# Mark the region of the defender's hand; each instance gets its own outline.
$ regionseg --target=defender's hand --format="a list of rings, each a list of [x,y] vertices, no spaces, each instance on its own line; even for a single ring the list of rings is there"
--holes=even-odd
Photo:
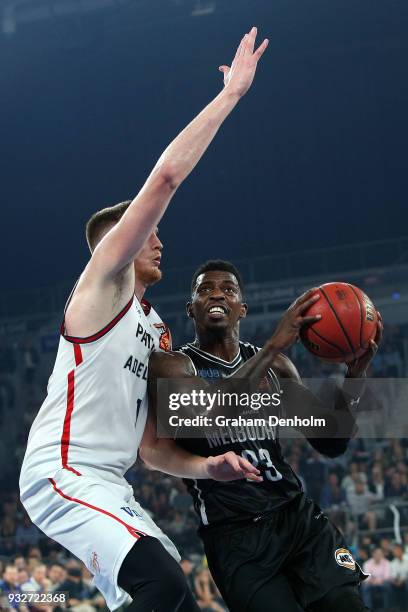
[[[300,331],[303,326],[317,322],[321,319],[321,315],[309,316],[302,316],[310,306],[320,299],[320,294],[316,293],[317,289],[312,288],[297,299],[288,309],[279,323],[275,332],[269,342],[269,343],[275,350],[282,351],[290,347],[298,339]]]
[[[223,65],[218,68],[224,75],[224,85],[227,90],[241,97],[247,92],[251,85],[255,75],[257,64],[268,45],[268,39],[265,39],[259,47],[254,51],[255,42],[257,33],[257,28],[253,27],[249,33],[245,34],[238,48],[232,63],[231,67]]]
[[[209,457],[208,457],[206,461],[207,477],[219,481],[225,482],[247,478],[256,482],[262,482],[262,478],[258,469],[257,469],[247,460],[237,455],[232,450],[222,455]]]
[[[382,339],[383,331],[383,325],[381,315],[379,311],[377,311],[378,318],[377,329],[375,339],[370,341],[369,349],[359,358],[347,364],[348,366],[346,377],[349,378],[360,378],[366,376],[366,372],[377,352]]]

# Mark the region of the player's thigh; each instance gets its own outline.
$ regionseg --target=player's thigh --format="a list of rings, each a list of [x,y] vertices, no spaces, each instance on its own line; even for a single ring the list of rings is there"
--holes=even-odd
[[[367,612],[370,610],[365,605],[360,595],[358,587],[355,585],[341,585],[332,589],[319,600],[310,605],[307,609],[307,612],[327,612],[328,610],[331,612]]]
[[[133,546],[145,536],[152,536],[160,540],[164,536],[142,509],[132,501],[132,493],[125,481],[120,485],[108,483],[89,476],[78,476],[66,470],[60,470],[51,478],[44,481],[41,488],[25,499],[24,504],[33,522],[47,535],[62,545],[82,561],[93,574],[95,584],[102,593],[111,609],[117,607],[126,601],[128,595],[117,585],[117,575],[124,559]],[[179,557],[175,546],[166,538],[163,544],[170,554],[178,561]]]
[[[295,590],[297,598],[305,608],[313,602],[320,600],[327,592],[343,585],[357,586],[365,576],[348,549],[341,533],[328,519],[313,501],[305,498],[302,503],[297,514],[292,517],[298,521],[293,527],[293,534],[297,533],[295,549],[288,560],[284,571],[290,578]]]
[[[259,588],[251,599],[248,606],[244,612],[260,612],[264,610],[270,612],[301,612],[304,610],[299,605],[295,597],[293,590],[287,577],[283,574],[278,574],[269,581]]]

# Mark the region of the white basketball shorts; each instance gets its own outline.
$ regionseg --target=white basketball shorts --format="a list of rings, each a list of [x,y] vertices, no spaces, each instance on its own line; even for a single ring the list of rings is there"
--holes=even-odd
[[[117,484],[106,482],[92,475],[77,475],[66,469],[61,469],[51,478],[42,478],[31,487],[24,486],[20,499],[32,521],[48,536],[59,543],[82,561],[94,576],[93,582],[103,595],[110,610],[115,610],[123,604],[131,601],[129,595],[117,585],[118,574],[122,563],[129,551],[138,540],[145,535],[157,538],[171,555],[179,562],[180,557],[175,546],[134,499],[132,487],[124,480]]]

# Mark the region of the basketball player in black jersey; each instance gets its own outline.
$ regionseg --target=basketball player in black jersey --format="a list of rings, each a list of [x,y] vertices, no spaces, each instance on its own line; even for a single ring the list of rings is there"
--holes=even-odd
[[[211,573],[231,612],[297,612],[304,609],[310,612],[356,612],[366,609],[358,593],[358,585],[365,576],[347,549],[342,536],[314,502],[305,495],[300,481],[282,455],[276,431],[273,427],[226,427],[199,439],[177,439],[181,447],[198,455],[209,456],[232,450],[253,462],[262,472],[263,480],[260,484],[243,480],[227,483],[185,480],[200,520],[199,533],[203,541]],[[199,376],[212,382],[232,376],[260,357],[258,348],[239,339],[239,321],[246,315],[247,307],[243,300],[243,284],[238,270],[230,262],[212,261],[200,267],[193,276],[191,301],[186,308],[195,325],[196,339],[170,354],[153,354],[149,366],[150,388],[150,407],[157,401],[155,379]],[[283,379],[300,382],[300,377],[293,363],[280,352],[296,341],[301,327],[316,320],[303,315],[315,298],[311,298],[312,290],[297,300],[288,310],[280,322],[274,334],[262,350],[270,356],[270,369],[268,374],[270,385],[278,391]],[[382,326],[379,322],[378,334],[365,355],[348,366],[347,378],[362,378],[381,341]],[[343,438],[329,439],[308,437],[309,442],[320,452],[332,457],[343,454],[349,441]],[[305,390],[305,395],[297,409],[297,414],[311,414],[310,393]],[[346,417],[349,412],[350,397],[339,391],[340,400],[336,404]]]

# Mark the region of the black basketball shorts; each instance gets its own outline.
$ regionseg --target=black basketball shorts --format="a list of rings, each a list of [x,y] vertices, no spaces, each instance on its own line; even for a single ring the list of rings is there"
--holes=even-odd
[[[223,597],[231,612],[246,612],[252,599],[257,591],[269,583],[279,585],[279,580],[273,581],[274,577],[283,574],[287,579],[298,603],[304,610],[313,602],[319,600],[329,591],[335,587],[348,584],[357,586],[366,576],[350,553],[340,532],[327,518],[316,504],[304,494],[300,495],[282,509],[263,517],[258,517],[240,524],[210,528],[201,532],[210,571]],[[276,598],[282,597],[282,592],[276,592]]]

